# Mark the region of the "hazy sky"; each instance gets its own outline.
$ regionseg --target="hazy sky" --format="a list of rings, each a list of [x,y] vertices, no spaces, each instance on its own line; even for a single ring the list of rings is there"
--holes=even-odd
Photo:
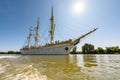
[[[81,43],[79,43],[78,48],[80,49],[83,44],[86,43],[90,43],[94,45],[95,45],[95,47],[101,46],[99,47],[116,46],[120,46],[120,0],[0,0],[0,51],[17,50],[19,50],[24,44],[27,36],[29,32],[29,28],[30,26],[35,27],[36,25],[37,19],[39,16],[40,20],[40,43],[48,42],[48,32],[50,25],[50,21],[49,21],[51,14],[51,5],[53,5],[54,9],[54,13],[56,29],[55,34],[55,40],[64,40],[72,38],[76,38],[93,29],[94,28],[98,27],[99,29],[94,33],[82,40],[81,39]],[[76,1],[77,3],[82,2],[80,5],[84,5],[82,6],[77,6]],[[80,7],[78,8],[74,8],[75,6]],[[81,11],[78,10],[80,9]]]

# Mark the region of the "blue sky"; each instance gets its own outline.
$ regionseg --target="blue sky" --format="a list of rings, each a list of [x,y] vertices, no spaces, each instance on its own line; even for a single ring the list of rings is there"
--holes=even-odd
[[[120,36],[119,38],[120,32],[120,4],[119,6],[120,0],[81,0],[84,1],[86,5],[85,10],[83,13],[79,13],[75,14],[72,9],[73,4],[77,1],[82,1],[80,0],[0,0],[0,51],[4,51],[15,50],[19,51],[19,50],[24,44],[27,36],[29,32],[29,30],[28,30],[30,26],[35,27],[36,25],[37,19],[39,16],[40,20],[40,36],[41,40],[40,43],[42,43],[46,42],[48,38],[47,39],[48,32],[50,25],[50,21],[49,21],[51,13],[51,5],[55,6],[54,7],[54,12],[56,28],[55,35],[55,40],[65,40],[71,38],[76,38],[93,29],[94,28],[98,27],[99,29],[94,33],[82,40],[81,39],[81,43],[78,44],[78,49],[80,49],[83,44],[86,43],[90,43],[94,45],[95,45],[95,47],[101,46],[99,47],[116,46],[120,46]]]

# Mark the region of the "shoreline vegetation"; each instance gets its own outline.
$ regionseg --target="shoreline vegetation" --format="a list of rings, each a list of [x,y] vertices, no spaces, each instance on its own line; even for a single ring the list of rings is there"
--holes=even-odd
[[[119,46],[106,47],[105,49],[101,47],[99,47],[96,49],[95,50],[94,45],[87,43],[85,43],[82,47],[82,51],[76,51],[77,49],[77,47],[74,47],[71,53],[70,51],[70,54],[120,54],[120,50]],[[9,51],[7,52],[0,52],[0,54],[22,54],[18,51]]]
[[[22,54],[18,51],[9,51],[7,52],[0,52],[0,54]]]
[[[73,52],[72,50],[71,54],[120,54],[120,50],[119,46],[105,47],[106,48],[98,47],[96,50],[94,46],[94,45],[87,43],[85,43],[82,47],[82,51],[76,51],[77,49],[77,47],[73,48]]]

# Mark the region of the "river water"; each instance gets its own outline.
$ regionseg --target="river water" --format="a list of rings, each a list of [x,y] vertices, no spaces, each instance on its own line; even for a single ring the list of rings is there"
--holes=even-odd
[[[85,55],[79,54],[81,55],[0,55],[0,80],[120,80],[120,55]]]

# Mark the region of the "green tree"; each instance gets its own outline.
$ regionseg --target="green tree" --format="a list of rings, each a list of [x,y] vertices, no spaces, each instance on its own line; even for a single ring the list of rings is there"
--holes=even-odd
[[[113,53],[119,52],[119,47],[118,46],[115,46],[111,47],[106,47],[106,53],[110,54]]]
[[[120,48],[118,52],[120,53]]]
[[[9,51],[6,53],[10,54],[14,54],[16,52],[14,51]]]
[[[105,53],[105,50],[103,48],[99,47],[96,49],[96,53],[101,54]]]
[[[94,52],[94,45],[86,43],[82,46],[82,52],[85,53],[89,53]]]
[[[113,47],[106,47],[106,53],[109,54],[113,53],[112,48]]]
[[[119,47],[117,46],[112,47],[113,49],[113,51],[114,53],[119,52]]]

